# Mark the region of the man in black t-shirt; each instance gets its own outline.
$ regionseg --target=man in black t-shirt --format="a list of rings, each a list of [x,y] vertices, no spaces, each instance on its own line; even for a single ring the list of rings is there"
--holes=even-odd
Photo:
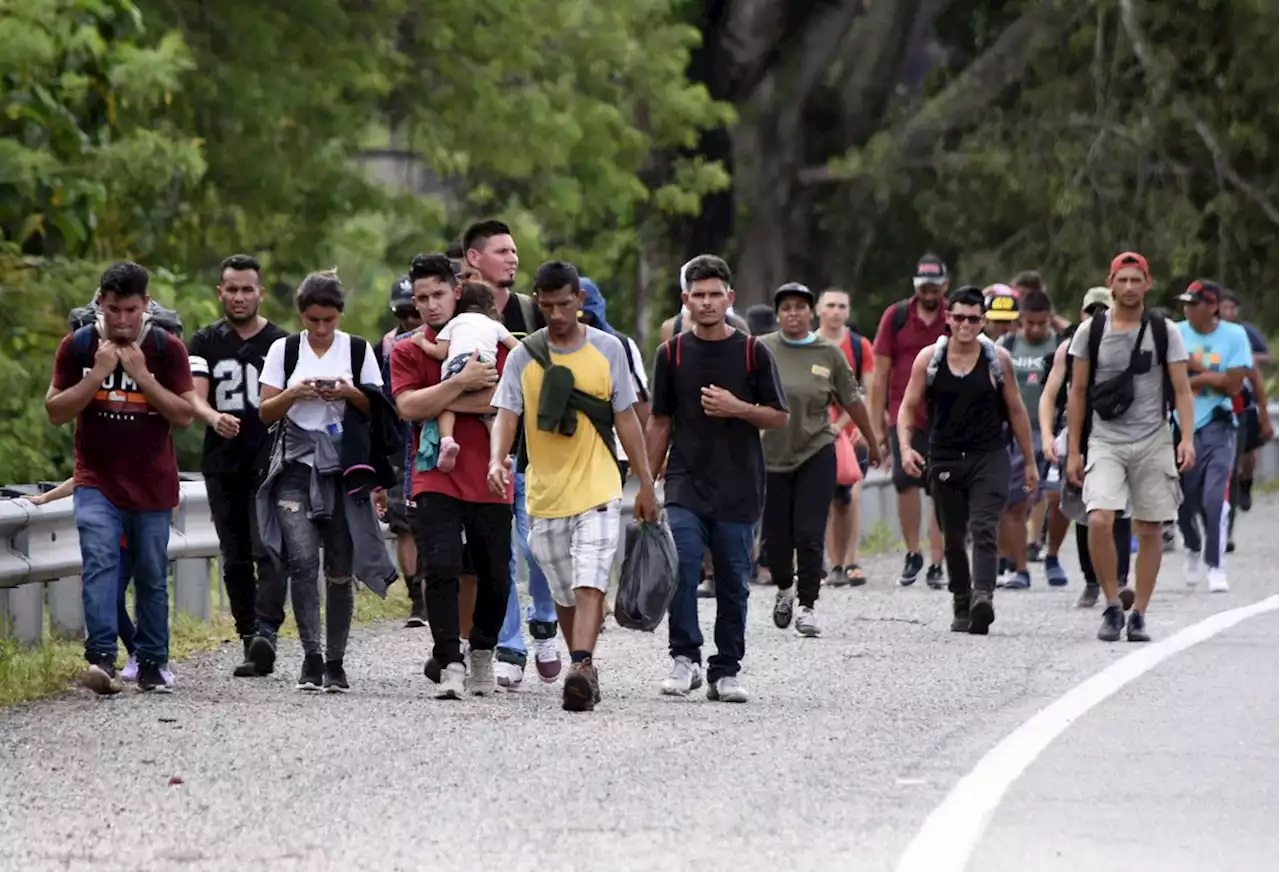
[[[238,634],[244,643],[244,662],[233,671],[239,677],[255,677],[261,673],[249,658],[249,648],[260,622],[276,630],[283,621],[285,586],[260,546],[255,509],[259,454],[268,439],[259,417],[259,375],[271,344],[288,333],[259,314],[262,292],[259,261],[248,255],[233,255],[222,262],[218,294],[225,317],[197,332],[190,340],[188,351],[194,387],[194,412],[207,425],[201,462],[211,511],[220,544],[221,568]]]
[[[695,323],[692,330],[677,334],[658,349],[652,386],[652,407],[645,437],[651,469],[661,468],[666,457],[664,503],[679,557],[679,587],[670,607],[668,628],[673,668],[661,687],[663,694],[683,696],[701,685],[702,634],[698,623],[696,591],[705,550],[712,552],[717,606],[715,633],[717,653],[708,660],[708,698],[714,701],[746,702],[749,696],[737,677],[745,651],[745,630],[752,545],[764,502],[765,470],[759,430],[784,427],[789,417],[772,355],[763,345],[727,324],[725,315],[733,300],[730,271],[722,259],[710,255],[697,258],[687,268],[688,289],[682,297]]]

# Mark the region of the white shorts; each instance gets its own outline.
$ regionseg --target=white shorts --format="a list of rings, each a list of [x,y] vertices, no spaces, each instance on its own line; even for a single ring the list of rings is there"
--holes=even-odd
[[[547,579],[554,602],[561,607],[575,606],[574,589],[589,588],[605,592],[608,588],[615,560],[621,527],[621,498],[573,516],[557,518],[530,517],[529,545],[535,560]]]

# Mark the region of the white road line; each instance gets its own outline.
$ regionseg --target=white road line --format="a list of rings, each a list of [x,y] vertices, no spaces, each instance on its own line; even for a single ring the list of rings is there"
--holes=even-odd
[[[963,872],[1004,794],[1048,745],[1080,717],[1131,682],[1169,658],[1249,618],[1280,607],[1280,596],[1275,595],[1251,605],[1218,613],[1163,640],[1147,644],[1078,685],[1019,726],[1016,730],[983,756],[973,770],[957,783],[942,803],[930,815],[898,863],[897,872]]]

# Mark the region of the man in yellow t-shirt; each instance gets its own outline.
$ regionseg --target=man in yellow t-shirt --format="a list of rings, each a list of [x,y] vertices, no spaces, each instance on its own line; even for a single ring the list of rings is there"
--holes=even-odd
[[[510,455],[522,414],[527,455],[526,504],[530,520],[530,549],[548,581],[573,662],[563,688],[563,709],[573,711],[590,711],[600,699],[597,674],[592,657],[604,612],[604,600],[619,540],[622,490],[612,434],[616,430],[641,486],[634,510],[637,521],[657,522],[656,498],[639,421],[634,409],[637,397],[623,344],[613,335],[581,323],[578,314],[585,300],[577,270],[568,262],[550,261],[539,267],[534,280],[535,300],[548,326],[526,338],[509,356],[492,403],[499,410],[492,434],[489,475],[490,489],[505,492],[512,470]]]

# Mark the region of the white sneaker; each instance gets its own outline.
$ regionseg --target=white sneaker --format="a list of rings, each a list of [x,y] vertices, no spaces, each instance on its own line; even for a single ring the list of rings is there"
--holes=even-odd
[[[685,656],[674,657],[671,674],[662,682],[661,693],[665,695],[680,696],[685,696],[692,690],[701,686],[703,682],[700,665],[695,663],[689,658]]]
[[[821,633],[813,608],[801,606],[797,610],[795,618],[795,626],[797,634],[804,637],[818,637]]]
[[[1184,568],[1184,576],[1187,587],[1195,587],[1201,581],[1203,572],[1203,565],[1200,552],[1194,551],[1187,551],[1186,554]]]
[[[470,675],[468,683],[469,692],[473,695],[481,696],[494,694],[496,690],[496,682],[494,666],[494,650],[475,650],[470,652]]]
[[[1229,592],[1229,587],[1224,568],[1209,568],[1207,573],[1208,579],[1208,588],[1211,593],[1225,593]]]
[[[746,703],[749,699],[749,694],[736,677],[727,676],[708,686],[707,697],[711,702]]]
[[[463,698],[466,692],[466,669],[462,663],[450,663],[441,673],[440,683],[435,687],[435,699],[451,699],[458,700]]]
[[[517,664],[500,661],[494,664],[494,671],[497,686],[506,690],[514,692],[520,688],[523,676],[523,671]]]

